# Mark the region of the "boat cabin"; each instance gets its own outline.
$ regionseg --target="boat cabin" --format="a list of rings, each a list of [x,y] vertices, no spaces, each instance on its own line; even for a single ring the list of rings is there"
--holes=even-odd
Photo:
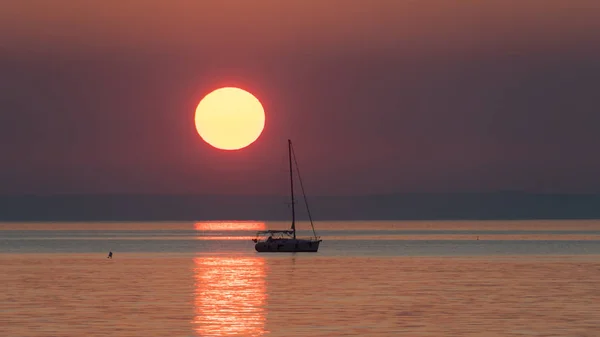
[[[252,241],[256,243],[259,242],[268,242],[278,240],[288,239],[292,238],[293,234],[293,230],[264,230],[266,231],[261,231],[257,232],[256,236]]]

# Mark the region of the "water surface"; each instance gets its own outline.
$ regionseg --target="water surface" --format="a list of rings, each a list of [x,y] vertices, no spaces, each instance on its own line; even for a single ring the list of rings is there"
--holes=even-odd
[[[0,228],[0,336],[407,336],[600,336],[600,222],[594,221],[472,222],[316,222],[318,233],[324,240],[317,254],[260,254],[253,251],[253,243],[249,240],[257,229],[286,227],[287,223],[242,222],[152,223],[3,223]],[[311,233],[308,224],[301,223],[305,236]],[[105,258],[109,250],[114,251],[114,260]]]

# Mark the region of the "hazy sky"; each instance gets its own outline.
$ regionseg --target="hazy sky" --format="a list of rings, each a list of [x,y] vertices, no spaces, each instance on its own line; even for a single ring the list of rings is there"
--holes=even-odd
[[[308,192],[321,195],[374,193],[520,190],[542,192],[600,192],[600,2],[596,0],[379,1],[375,0],[137,1],[30,0],[0,2],[0,194],[111,193],[285,194],[286,138],[293,138]],[[201,141],[194,127],[194,111],[199,100],[212,89],[227,85],[240,86],[254,93],[263,102],[267,115],[265,132],[254,145],[240,152],[219,152]]]

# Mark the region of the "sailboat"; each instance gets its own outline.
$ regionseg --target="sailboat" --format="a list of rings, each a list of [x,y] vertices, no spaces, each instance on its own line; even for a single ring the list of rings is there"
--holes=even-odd
[[[271,230],[259,231],[253,240],[257,252],[317,252],[320,244],[322,240],[316,235],[305,192],[303,186],[291,140],[288,139],[289,172],[290,177],[291,207],[292,218],[291,225],[291,229],[281,230]],[[312,229],[313,237],[305,238],[298,238],[296,234],[296,221],[294,191],[294,178],[293,161],[296,165],[296,168],[308,215]]]

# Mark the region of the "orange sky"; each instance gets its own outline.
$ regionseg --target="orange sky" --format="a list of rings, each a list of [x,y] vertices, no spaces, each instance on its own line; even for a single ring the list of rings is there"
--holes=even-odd
[[[402,1],[394,0],[364,1],[360,0],[332,1],[314,0],[292,1],[265,0],[257,1],[167,1],[157,0],[117,2],[109,1],[56,0],[52,1],[11,1],[0,4],[0,34],[4,47],[51,47],[59,50],[61,45],[76,48],[134,47],[139,48],[212,48],[233,46],[250,51],[265,48],[316,48],[322,51],[328,49],[363,48],[366,42],[373,48],[415,47],[427,46],[447,49],[471,45],[492,46],[509,44],[530,45],[552,44],[567,37],[577,40],[588,35],[598,35],[600,3],[593,0],[546,0],[512,1],[497,0],[483,1]]]

